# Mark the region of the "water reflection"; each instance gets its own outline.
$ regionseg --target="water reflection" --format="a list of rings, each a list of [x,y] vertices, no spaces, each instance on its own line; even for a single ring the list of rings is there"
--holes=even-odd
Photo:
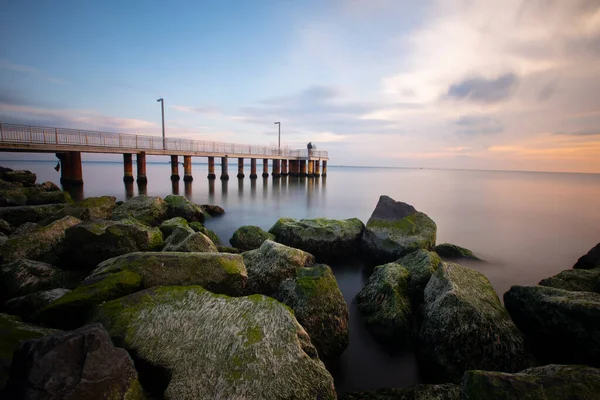
[[[189,199],[193,198],[192,197],[192,181],[189,181],[185,182],[184,180],[184,187],[185,197]]]
[[[244,179],[242,178],[238,178],[238,197],[241,198],[243,197],[244,185]]]
[[[256,196],[256,183],[257,179],[251,179],[250,181],[251,183],[250,196],[253,200]]]
[[[179,195],[179,180],[172,180],[172,194],[175,195]]]
[[[127,201],[133,197],[134,197],[134,183],[131,181],[124,183],[125,187],[125,197]]]
[[[222,180],[221,179],[222,193],[222,197],[223,199],[227,197],[228,187],[229,180],[224,180],[226,179]]]
[[[141,180],[143,181],[138,180],[137,182],[138,190],[138,195],[147,195],[147,181]]]
[[[208,190],[208,196],[210,200],[214,199],[215,191],[215,180],[213,179],[209,179],[208,182],[209,189]]]

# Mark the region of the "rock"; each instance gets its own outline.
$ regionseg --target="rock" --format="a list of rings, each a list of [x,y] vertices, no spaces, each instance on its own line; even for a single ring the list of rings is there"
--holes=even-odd
[[[28,191],[30,192],[27,196],[26,204],[29,205],[60,204],[72,204],[73,200],[68,192],[59,190],[57,191],[44,191],[40,189],[36,188],[24,188],[27,189],[39,189],[35,191]]]
[[[406,255],[395,262],[407,269],[410,274],[409,277],[407,291],[414,308],[424,302],[424,290],[431,277],[441,263],[441,260],[437,253],[421,249]]]
[[[348,326],[349,314],[348,308],[336,281],[331,268],[325,265],[319,265],[311,268],[298,268],[296,278],[287,280],[282,283],[273,297],[291,308],[298,321],[302,325],[309,335],[313,344],[317,349],[320,359],[326,361],[338,359],[349,343],[349,330]]]
[[[118,221],[88,221],[68,229],[65,233],[65,242],[64,251],[61,258],[61,264],[69,269],[86,270],[92,270],[99,263],[107,259],[131,252],[160,250],[164,244],[162,234],[158,228],[151,228],[133,219],[127,219]]]
[[[145,290],[101,305],[94,319],[103,324],[114,338],[139,359],[139,365],[153,366],[143,384],[154,396],[171,400],[222,398],[226,399],[336,399],[332,377],[319,359],[309,337],[294,317],[290,309],[270,297],[258,295],[235,298],[214,294],[198,286],[186,287],[163,287]]]
[[[166,239],[163,251],[166,252],[218,252],[218,250],[214,243],[206,236],[199,232],[195,232],[190,228],[186,228],[176,227],[172,234]]]
[[[216,235],[216,233],[209,229],[208,229],[202,225],[202,223],[195,221],[197,222],[190,222],[189,225],[194,231],[203,233],[205,235],[216,245],[218,246],[222,243],[221,242],[220,238]]]
[[[212,217],[223,215],[226,211],[221,207],[217,205],[211,205],[205,204],[200,206],[204,211],[204,212],[208,214]]]
[[[402,202],[397,202],[387,196],[381,196],[377,205],[367,224],[363,235],[362,246],[364,251],[372,257],[381,262],[390,262],[419,249],[434,250],[437,228],[435,222],[424,213],[416,211],[414,207]]]
[[[343,257],[349,256],[357,252],[360,247],[361,238],[364,230],[364,224],[359,220],[355,218],[343,220],[337,220],[325,218],[294,220],[290,218],[280,218],[268,232],[275,235],[277,242],[309,252],[318,258],[327,259]]]
[[[167,219],[167,203],[159,197],[154,197],[143,195],[139,195],[127,201],[114,209],[112,219],[115,220],[120,220],[129,218],[133,218],[147,225],[154,226],[158,225],[163,221]]]
[[[45,226],[37,229],[25,235],[13,236],[0,245],[0,255],[1,263],[10,263],[22,259],[27,259],[52,263],[56,262],[58,258],[58,251],[65,238],[65,230],[80,223],[79,219],[68,216]]]
[[[222,253],[239,254],[240,254],[240,251],[236,248],[224,246],[217,246],[218,251]]]
[[[500,302],[493,288],[486,277],[478,272],[453,263],[443,262],[428,283],[425,290],[425,311],[420,333],[423,353],[426,364],[430,364],[435,377],[446,377],[452,381],[459,381],[466,370],[479,369],[512,372],[522,370],[526,365],[527,359],[525,354],[523,337]]]
[[[7,235],[11,234],[13,230],[13,227],[6,221],[2,219],[0,219],[0,233]]]
[[[63,287],[69,282],[68,275],[65,271],[60,270],[49,264],[41,262],[25,259],[19,259],[19,260],[6,264],[0,266],[0,303],[12,298],[31,294],[39,291]]]
[[[380,389],[376,391],[350,392],[340,397],[340,400],[460,400],[460,386],[449,383],[445,384],[435,385],[419,384],[404,388]]]
[[[242,226],[235,231],[229,241],[236,248],[242,251],[247,251],[257,249],[266,240],[275,240],[275,235],[274,235],[263,230],[257,226]]]
[[[454,259],[467,259],[476,260],[480,261],[481,259],[474,254],[471,250],[453,244],[447,243],[443,243],[435,246],[435,251],[439,256],[443,258]]]
[[[66,294],[71,291],[69,289],[61,288],[35,292],[24,296],[12,298],[13,299],[7,301],[3,306],[3,310],[8,313],[13,315],[17,315],[24,320],[28,320],[35,313]]]
[[[11,171],[3,172],[2,179],[9,182],[16,182],[21,183],[26,186],[33,186],[37,178],[35,174],[30,171],[26,170],[15,170]]]
[[[159,228],[163,234],[163,237],[166,239],[173,232],[176,227],[180,227],[188,230],[189,226],[187,222],[184,218],[180,217],[175,217],[162,222]]]
[[[27,197],[23,191],[23,188],[8,188],[6,189],[0,189],[0,207],[7,207],[22,206],[27,203]]]
[[[55,213],[69,204],[48,204],[50,205],[32,206],[4,207],[0,207],[0,219],[5,219],[11,226],[19,226],[27,222],[39,222]]]
[[[39,188],[44,191],[48,192],[57,191],[61,190],[59,186],[50,181],[46,181],[41,184],[38,185]]]
[[[469,371],[465,373],[462,383],[462,399],[466,400],[483,399],[519,399],[544,400],[548,399],[557,400],[584,400],[600,398],[600,369],[577,365],[547,365],[540,367],[532,368],[513,374],[488,371]]]
[[[77,207],[87,209],[89,209],[90,219],[111,219],[113,211],[116,206],[116,197],[112,196],[102,196],[98,197],[90,197],[83,200],[75,204]]]
[[[0,233],[0,244],[3,243],[8,240],[8,238],[4,233]]]
[[[46,307],[34,316],[34,321],[63,329],[72,329],[85,323],[91,310],[97,305],[145,289],[157,286],[180,285],[200,285],[214,292],[241,296],[247,279],[247,273],[241,256],[216,253],[180,253],[139,252],[127,254],[104,261],[74,290]]]
[[[600,242],[595,247],[590,250],[587,254],[579,258],[573,267],[575,269],[589,269],[600,268]]]
[[[204,212],[201,207],[191,202],[183,196],[175,195],[170,195],[164,198],[167,205],[167,211],[168,218],[178,217],[182,217],[189,222],[195,221],[200,222],[204,222]]]
[[[257,293],[269,295],[275,292],[279,286],[284,280],[296,277],[296,268],[311,267],[314,263],[314,256],[301,250],[296,249],[268,240],[267,239],[258,249],[242,253],[248,274],[248,281],[246,287],[246,293],[253,294]]]
[[[13,356],[13,352],[18,348],[21,341],[39,338],[49,334],[57,332],[56,330],[39,327],[24,323],[17,317],[4,314],[0,314],[0,392],[8,379],[10,366]],[[5,395],[0,396],[0,397],[7,400],[12,398]]]
[[[27,235],[37,230],[43,226],[43,224],[40,224],[32,222],[27,222],[17,227],[12,234],[13,237],[18,236]]]
[[[137,372],[130,357],[124,349],[114,347],[108,334],[99,323],[83,327],[74,331],[58,333],[41,338],[27,341],[21,344],[15,354],[10,376],[3,394],[6,398],[23,399],[127,399],[138,400],[146,399],[137,378]]]
[[[409,337],[411,317],[411,307],[408,295],[408,285],[410,274],[408,270],[398,263],[389,263],[375,268],[372,274],[367,281],[365,286],[357,295],[358,306],[365,319],[368,328],[378,337],[387,342],[400,345],[404,343]]]
[[[596,366],[600,366],[600,306],[600,294],[589,292],[577,292],[542,286],[513,286],[504,296],[505,305],[519,329],[523,332],[536,356],[542,361],[546,363],[585,364]]]
[[[543,280],[539,282],[539,285],[574,291],[586,291],[600,293],[600,268],[594,269],[581,269],[565,270],[554,276]]]

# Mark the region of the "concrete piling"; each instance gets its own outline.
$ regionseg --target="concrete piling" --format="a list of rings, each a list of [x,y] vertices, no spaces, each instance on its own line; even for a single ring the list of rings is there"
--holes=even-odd
[[[288,160],[281,160],[281,176],[285,176],[284,177],[288,175]]]
[[[262,177],[265,178],[269,176],[268,169],[268,159],[263,159],[263,170]]]
[[[322,172],[321,176],[324,177],[328,176],[327,175],[327,162],[328,161],[324,160],[322,162]]]
[[[257,160],[253,158],[251,160],[251,170],[250,179],[257,179]]]
[[[142,183],[146,183],[147,181],[146,170],[146,156],[145,152],[142,152],[137,154],[136,158],[137,168],[137,181]]]
[[[214,157],[208,157],[208,174],[207,178],[210,180],[212,180],[216,179],[215,170],[215,166]]]
[[[178,156],[176,155],[171,155],[171,180],[174,181],[178,181],[180,178],[178,171]]]
[[[275,178],[277,178],[281,176],[280,161],[279,159],[275,159],[271,162],[273,163],[272,168],[272,176]]]
[[[227,156],[221,158],[221,174],[220,179],[223,180],[229,180],[228,169],[228,158]]]
[[[133,171],[132,154],[130,153],[124,153],[123,156],[124,174],[123,181],[127,183],[128,182],[134,182]]]
[[[191,156],[184,156],[184,182],[189,182],[193,181],[192,170],[192,161]]]
[[[243,178],[245,177],[244,172],[244,159],[242,158],[238,158],[238,169],[237,178]]]

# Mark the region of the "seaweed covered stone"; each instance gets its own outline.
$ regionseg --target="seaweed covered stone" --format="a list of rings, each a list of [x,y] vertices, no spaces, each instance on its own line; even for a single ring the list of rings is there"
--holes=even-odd
[[[453,263],[443,262],[431,278],[425,289],[425,308],[423,322],[420,332],[423,360],[430,368],[434,379],[446,379],[457,382],[466,370],[478,369],[514,372],[524,369],[528,360],[525,351],[523,334],[519,331],[502,305],[488,279],[479,272]]]
[[[57,288],[55,289],[45,290],[18,297],[13,298],[5,303],[2,307],[5,312],[13,315],[17,315],[26,321],[30,320],[31,316],[40,310],[61,297],[70,292],[70,289],[62,288]]]
[[[430,384],[419,384],[404,388],[397,388],[381,389],[374,391],[351,392],[341,396],[339,400],[459,400],[461,392],[459,385],[449,383],[436,385]]]
[[[275,240],[275,235],[272,234],[265,231],[261,228],[257,226],[247,225],[249,226],[243,226],[237,229],[233,234],[230,240],[231,245],[242,251],[247,251],[259,248],[265,240]]]
[[[197,221],[198,222],[204,222],[205,216],[203,209],[183,196],[177,195],[167,195],[164,200],[167,206],[167,218],[180,217],[185,219],[189,222]]]
[[[424,290],[431,277],[435,272],[440,264],[441,260],[437,253],[422,249],[416,251],[408,254],[396,261],[396,263],[407,269],[410,274],[408,284],[407,290],[413,306],[418,306],[424,301]]]
[[[572,291],[543,286],[514,286],[504,294],[504,303],[518,327],[524,333],[527,340],[537,358],[546,363],[585,364],[600,367],[600,299],[600,294],[596,293],[580,291]]]
[[[36,174],[28,170],[12,170],[8,171],[3,171],[1,174],[0,179],[10,182],[23,184],[23,186],[33,186],[35,183],[37,178]]]
[[[90,219],[109,219],[112,217],[113,211],[116,206],[116,197],[112,196],[101,196],[99,197],[90,197],[76,203],[77,207],[88,209],[90,215]]]
[[[600,268],[600,243],[599,243],[594,247],[586,254],[579,258],[577,262],[574,264],[573,269],[591,269]]]
[[[579,269],[565,270],[554,276],[544,279],[539,282],[539,285],[574,291],[584,291],[600,293],[600,268],[594,269]]]
[[[51,265],[46,263],[25,259],[21,259],[12,263],[0,265],[0,303],[9,299],[26,295],[42,290],[46,290],[65,286],[69,280],[69,274],[65,271],[58,269]]]
[[[283,281],[273,297],[291,308],[299,322],[306,330],[318,352],[320,359],[326,361],[338,358],[349,344],[349,330],[348,325],[349,311],[331,268],[326,265],[318,265],[311,268],[297,268],[296,273],[296,278]]]
[[[439,256],[443,258],[454,259],[467,259],[481,261],[481,259],[475,255],[472,251],[466,248],[456,245],[448,243],[444,243],[435,246],[435,251]]]
[[[225,211],[221,206],[215,205],[204,204],[200,206],[203,210],[206,213],[212,217],[214,217],[222,215],[226,212]]]
[[[0,207],[0,218],[6,221],[12,226],[17,227],[27,222],[39,222],[51,216],[65,207],[69,204],[50,204],[48,205],[27,206],[7,207]]]
[[[395,344],[403,344],[409,336],[411,318],[411,307],[407,292],[410,275],[409,271],[398,263],[389,263],[384,265],[377,266],[367,281],[364,288],[358,293],[357,298],[358,305],[368,327],[377,337],[387,342]]]
[[[163,287],[150,289],[102,304],[93,319],[102,323],[113,337],[145,365],[152,365],[154,371],[162,370],[161,379],[151,376],[141,382],[153,395],[167,399],[229,398],[264,399],[292,398],[297,399],[336,399],[332,377],[319,359],[307,333],[297,321],[289,308],[269,297],[258,295],[235,298],[212,293],[198,286],[186,287]]]
[[[425,214],[416,210],[413,206],[406,203],[395,201],[388,196],[382,195],[366,226],[362,239],[362,249],[371,257],[380,262],[390,262],[419,249],[433,250],[435,245],[437,228],[435,222]]]
[[[177,227],[185,229],[189,228],[188,222],[182,217],[174,217],[162,222],[159,228],[163,234],[163,236],[165,239],[169,237]]]
[[[133,218],[147,225],[153,226],[157,226],[163,221],[167,219],[167,204],[163,198],[144,195],[139,195],[128,200],[114,209],[112,219],[115,220],[119,220]]]
[[[246,287],[246,293],[251,294],[257,294],[255,293],[270,295],[275,292],[282,281],[296,277],[296,268],[309,267],[313,266],[315,261],[314,256],[306,252],[268,240],[266,240],[258,249],[242,253],[243,259],[248,272],[248,281]]]
[[[323,218],[297,220],[290,218],[280,218],[268,232],[274,235],[277,242],[306,251],[321,259],[330,259],[350,256],[356,253],[360,248],[361,239],[364,229],[364,224],[357,218],[342,220]]]
[[[176,227],[166,241],[163,250],[165,252],[219,252],[216,246],[207,236],[200,232],[195,232],[190,228]]]
[[[599,398],[600,390],[600,369],[579,365],[552,365],[530,368],[514,374],[500,372],[476,370],[466,372],[462,381],[462,399],[467,400],[485,399],[494,400],[498,399],[565,400],[586,400]]]

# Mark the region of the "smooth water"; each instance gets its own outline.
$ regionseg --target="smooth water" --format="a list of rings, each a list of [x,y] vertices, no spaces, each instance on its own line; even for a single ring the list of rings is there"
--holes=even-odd
[[[83,196],[114,195],[121,201],[138,194],[165,196],[172,193],[181,194],[200,204],[218,204],[227,211],[224,216],[208,220],[205,225],[216,232],[225,244],[237,228],[243,225],[258,225],[267,231],[279,217],[308,218],[320,217],[341,218],[357,217],[366,223],[381,194],[409,203],[429,215],[438,225],[438,243],[449,242],[466,247],[490,262],[468,264],[487,276],[500,296],[513,285],[530,285],[572,266],[577,259],[600,241],[600,174],[582,174],[345,167],[329,167],[328,178],[262,178],[252,181],[248,179],[249,166],[244,179],[207,181],[207,165],[194,164],[195,180],[190,184],[170,182],[170,164],[147,164],[148,185],[143,188],[134,183],[128,187],[122,183],[122,164],[116,163],[83,162],[84,179]],[[356,390],[409,386],[420,381],[414,353],[393,353],[376,343],[363,326],[354,298],[368,277],[368,270],[358,262],[332,266],[342,292],[350,310],[350,344],[337,366],[333,369],[338,393]],[[50,180],[58,184],[59,176],[51,162],[3,161],[0,165],[16,169],[28,169],[38,174],[38,182]]]

